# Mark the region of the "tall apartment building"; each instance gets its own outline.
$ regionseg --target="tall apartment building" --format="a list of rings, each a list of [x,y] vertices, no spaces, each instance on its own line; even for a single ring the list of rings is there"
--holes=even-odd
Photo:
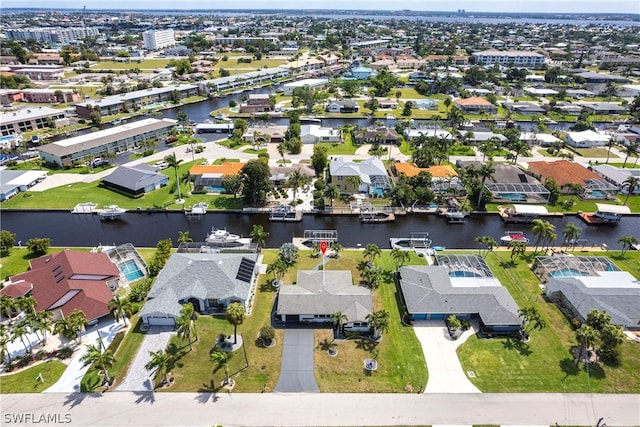
[[[533,68],[541,66],[545,64],[546,58],[544,55],[538,53],[527,51],[509,51],[487,50],[486,51],[476,52],[472,53],[472,57],[477,65],[491,65],[496,64],[505,66],[509,66]]]
[[[174,46],[176,43],[174,35],[174,31],[170,29],[166,30],[157,30],[159,31],[153,29],[142,32],[145,49],[154,51],[162,49],[170,46]]]
[[[89,27],[52,27],[48,28],[31,28],[9,29],[5,31],[6,36],[11,39],[22,40],[34,39],[41,42],[50,43],[67,43],[89,37],[99,36],[100,34],[97,28]]]

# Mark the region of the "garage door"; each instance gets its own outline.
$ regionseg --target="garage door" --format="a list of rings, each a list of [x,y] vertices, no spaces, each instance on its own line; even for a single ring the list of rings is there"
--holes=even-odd
[[[172,317],[148,317],[147,319],[147,323],[151,326],[175,326],[175,319]]]
[[[286,315],[286,323],[290,324],[295,323],[299,323],[299,315]]]

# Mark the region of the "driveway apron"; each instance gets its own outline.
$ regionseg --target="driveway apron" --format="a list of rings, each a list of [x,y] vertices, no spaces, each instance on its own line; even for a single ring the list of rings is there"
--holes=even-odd
[[[171,337],[174,333],[174,328],[170,327],[162,327],[154,326],[149,329],[146,334],[123,382],[117,388],[118,391],[153,391],[153,379],[154,371],[146,370],[145,365],[151,360],[150,352],[155,352],[161,350],[165,350]]]
[[[319,392],[319,388],[315,379],[314,372],[314,329],[285,329],[281,370],[281,374],[278,382],[275,388],[276,392]]]

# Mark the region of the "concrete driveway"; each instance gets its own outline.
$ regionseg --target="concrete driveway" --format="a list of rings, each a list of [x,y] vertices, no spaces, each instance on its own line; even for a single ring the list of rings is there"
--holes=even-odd
[[[165,350],[171,337],[174,333],[174,328],[170,327],[158,327],[154,326],[149,329],[146,334],[123,382],[117,388],[118,391],[153,391],[153,377],[156,371],[149,371],[144,367],[151,360],[150,352],[155,352],[161,350]]]
[[[286,329],[284,337],[281,373],[279,380],[275,388],[276,392],[319,392],[319,388],[315,379],[314,372],[314,329]]]
[[[416,335],[421,344],[427,364],[429,375],[428,382],[424,392],[429,393],[481,393],[478,389],[470,382],[459,361],[456,350],[467,338],[475,333],[475,327],[469,328],[461,337],[454,341],[450,339],[447,329],[443,320],[431,320],[427,321],[415,321],[414,328]]]
[[[80,383],[84,375],[90,367],[88,364],[86,367],[80,359],[86,352],[86,344],[96,345],[100,340],[106,349],[113,340],[116,334],[122,329],[123,325],[111,319],[101,321],[97,326],[89,326],[83,335],[80,346],[75,350],[69,363],[63,374],[57,382],[44,391],[45,393],[68,392],[80,392]]]

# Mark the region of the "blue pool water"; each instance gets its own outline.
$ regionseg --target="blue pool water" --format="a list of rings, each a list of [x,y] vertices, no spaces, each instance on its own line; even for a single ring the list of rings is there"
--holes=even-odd
[[[516,201],[521,201],[526,200],[526,195],[525,195],[521,193],[501,193],[500,196],[505,199]]]
[[[593,190],[589,192],[589,195],[594,198],[606,198],[606,193],[600,190]]]
[[[384,194],[384,190],[381,188],[374,188],[373,190],[373,194],[377,196],[382,197]]]
[[[131,282],[136,280],[142,277],[144,277],[144,273],[140,270],[137,264],[134,260],[128,260],[118,265],[118,267],[128,281]]]
[[[226,191],[224,187],[212,186],[208,186],[207,189],[208,192],[212,192],[223,193]]]
[[[10,142],[14,140],[15,138],[15,137],[11,135],[6,135],[8,136],[0,136],[0,143],[6,142]]]
[[[450,277],[481,277],[481,275],[470,271],[465,271],[460,270],[456,271],[450,271],[449,274]]]
[[[550,277],[572,277],[585,276],[585,274],[582,274],[579,270],[570,268],[565,268],[550,273]]]

